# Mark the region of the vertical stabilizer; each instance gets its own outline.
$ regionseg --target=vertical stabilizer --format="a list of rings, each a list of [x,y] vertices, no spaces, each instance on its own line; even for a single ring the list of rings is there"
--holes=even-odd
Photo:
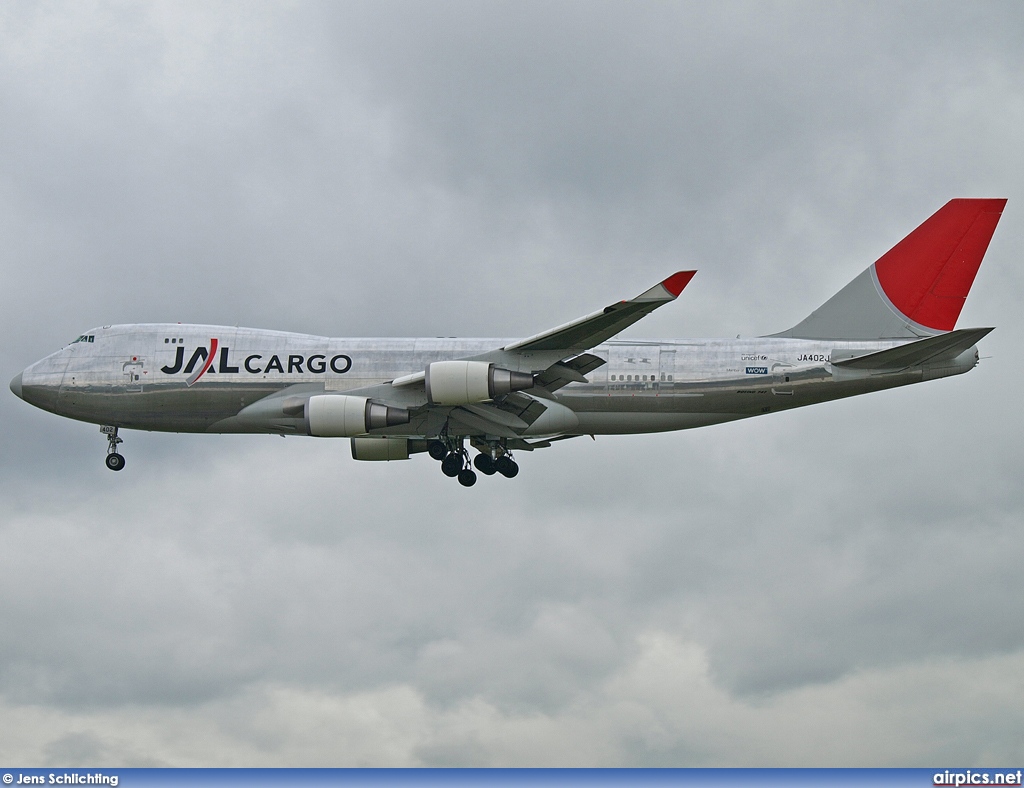
[[[1006,199],[954,199],[947,203],[860,275],[797,325],[774,336],[816,339],[853,339],[916,338],[953,330],[1005,205]]]

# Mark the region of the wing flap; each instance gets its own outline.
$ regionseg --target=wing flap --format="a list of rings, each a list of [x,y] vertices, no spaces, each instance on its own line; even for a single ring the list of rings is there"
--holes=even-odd
[[[583,383],[587,382],[586,374],[607,363],[604,359],[590,353],[586,353],[572,359],[556,363],[536,377],[536,385],[552,392],[574,382]]]
[[[525,430],[529,425],[528,423],[514,414],[491,406],[479,404],[480,405],[467,405],[461,406],[460,410],[464,410],[486,420],[512,429]]]
[[[459,431],[465,433],[465,428],[469,427],[469,432],[474,432],[483,435],[492,435],[507,438],[518,438],[520,434],[513,429],[490,418],[478,414],[465,408],[455,408],[450,413],[449,418],[463,427]]]

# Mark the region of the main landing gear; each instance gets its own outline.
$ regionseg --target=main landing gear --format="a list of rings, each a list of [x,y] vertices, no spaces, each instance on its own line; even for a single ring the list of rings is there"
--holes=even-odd
[[[492,475],[499,473],[507,478],[513,478],[519,473],[519,465],[512,458],[507,452],[493,458],[491,454],[485,453],[478,454],[474,460],[474,464],[478,470],[486,475]]]
[[[107,454],[105,459],[105,463],[108,468],[113,471],[121,471],[125,466],[125,459],[117,450],[117,446],[124,441],[118,437],[118,428],[111,426],[101,426],[100,431],[107,436],[108,442]]]
[[[498,473],[508,478],[513,478],[519,473],[519,467],[507,449],[497,443],[491,444],[489,452],[481,451],[471,464],[469,460],[469,456],[460,439],[453,440],[449,439],[432,441],[428,447],[428,454],[434,459],[440,461],[441,469],[446,476],[458,479],[463,486],[470,487],[476,483],[477,475],[472,466],[485,475],[491,476]]]

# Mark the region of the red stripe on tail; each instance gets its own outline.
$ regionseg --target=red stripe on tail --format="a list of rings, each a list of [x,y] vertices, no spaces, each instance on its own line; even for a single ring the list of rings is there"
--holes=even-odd
[[[955,199],[950,201],[873,264],[878,281],[892,305],[913,322],[941,332],[953,330],[1005,205],[1006,199]]]

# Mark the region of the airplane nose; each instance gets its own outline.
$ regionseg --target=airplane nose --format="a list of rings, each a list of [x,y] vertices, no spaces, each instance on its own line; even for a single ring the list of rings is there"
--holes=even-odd
[[[13,393],[20,398],[23,398],[22,389],[22,373],[20,373],[12,379],[10,383],[10,388]]]

